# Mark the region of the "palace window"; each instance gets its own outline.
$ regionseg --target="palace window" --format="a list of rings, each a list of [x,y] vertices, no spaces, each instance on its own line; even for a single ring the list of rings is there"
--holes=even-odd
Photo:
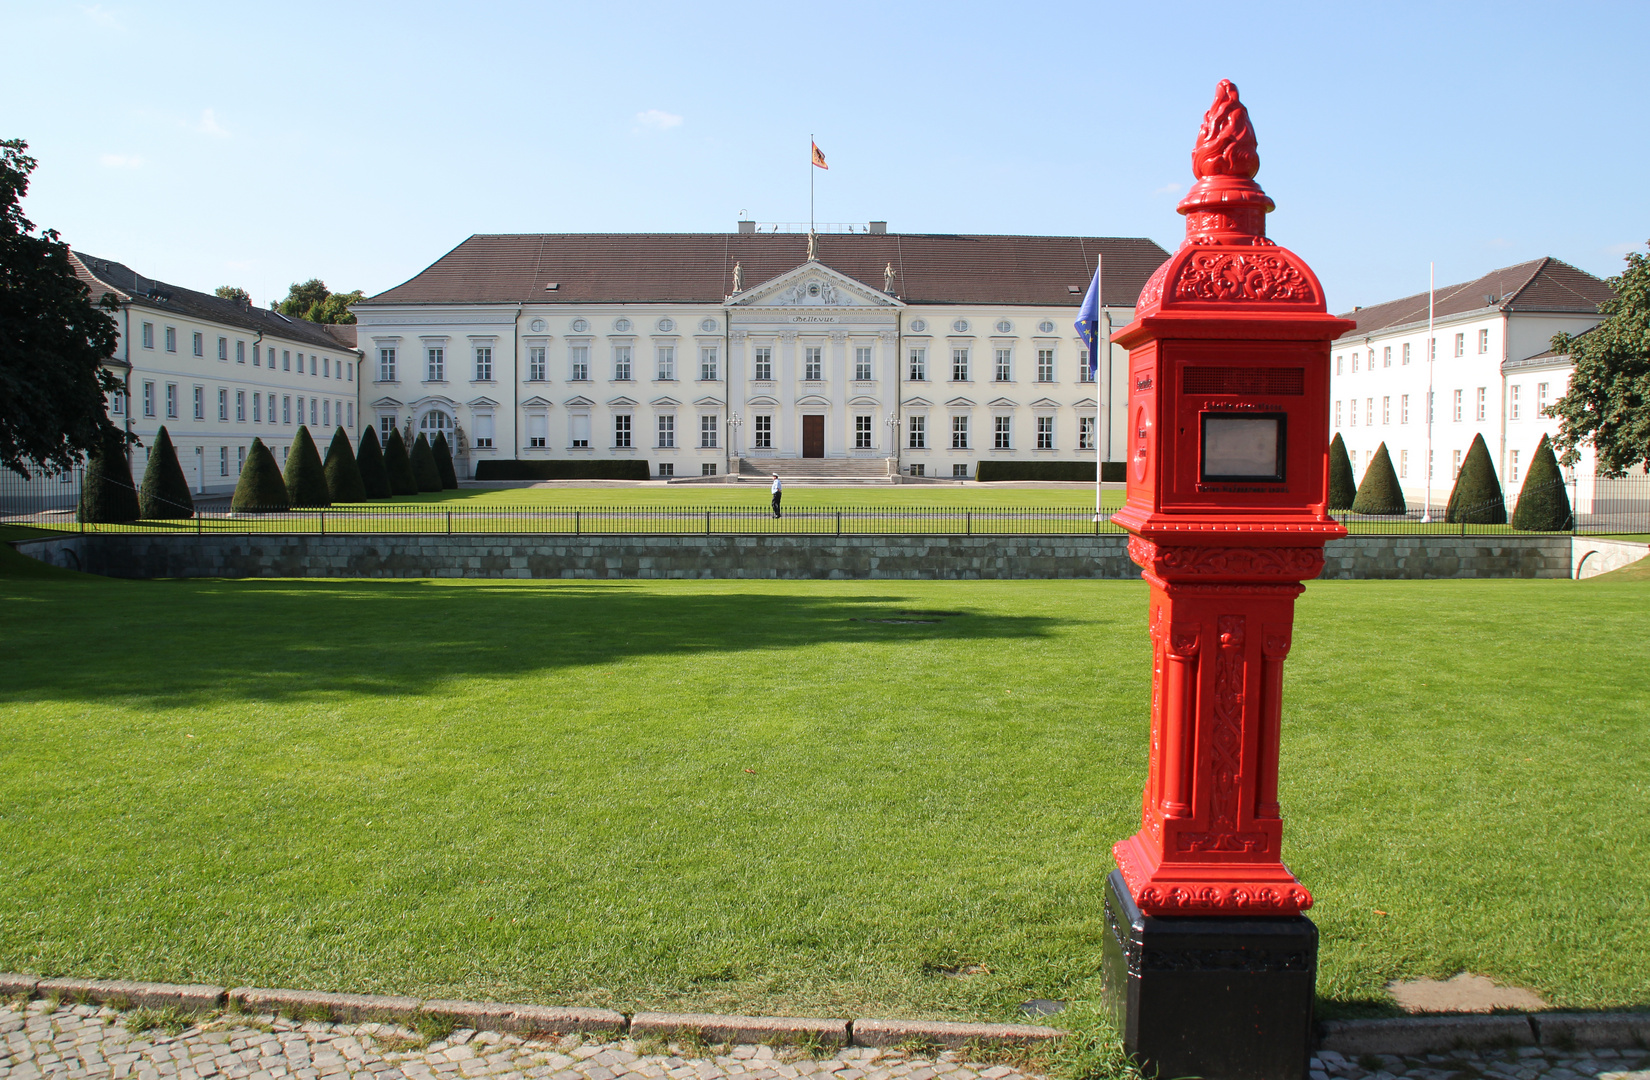
[[[346,426],[353,429],[355,425],[354,410],[354,402],[346,402],[347,417]],[[274,395],[270,395],[271,411],[271,423],[274,419],[273,415],[274,409]]]
[[[156,413],[155,390],[155,383],[151,381],[144,381],[142,399],[143,405],[143,417],[152,419]]]
[[[665,462],[658,465],[658,476],[661,478],[670,478],[674,477],[674,467],[673,463]]]
[[[627,448],[632,446],[632,416],[628,414],[616,414],[614,418],[614,440],[613,444],[615,448]]]
[[[1459,332],[1455,334],[1455,341],[1454,356],[1461,357],[1465,355],[1465,336],[1464,332]]]
[[[1096,449],[1096,417],[1079,417],[1079,450],[1086,450],[1091,451]]]
[[[282,371],[291,371],[291,354],[289,350],[282,350]],[[274,349],[270,348],[270,366],[273,370],[273,359]]]
[[[804,380],[811,381],[818,381],[822,379],[822,347],[816,346],[807,346],[804,350],[805,357],[804,364]]]
[[[1487,396],[1485,387],[1478,387],[1476,391],[1475,412],[1476,420],[1480,422],[1486,420],[1487,408]]]
[[[656,349],[656,380],[675,381],[675,345],[658,345]]]
[[[1458,422],[1462,421],[1463,417],[1463,391],[1459,389],[1453,390],[1453,421]]]
[[[1078,382],[1083,383],[1091,383],[1095,381],[1095,372],[1091,369],[1089,349],[1079,349],[1079,371]]]
[[[995,381],[1003,382],[1012,381],[1011,359],[1012,355],[1012,350],[1005,348],[995,349]]]
[[[292,424],[292,400],[290,396],[283,396],[281,407],[281,423],[287,425]],[[387,438],[388,432],[387,427],[383,436]]]
[[[908,353],[908,372],[910,381],[926,381],[926,347],[912,347]]]
[[[318,400],[312,397],[309,401],[309,422],[312,427],[318,423]]]
[[[221,388],[218,391],[218,421],[228,421],[228,390]]]
[[[427,352],[427,368],[426,381],[445,381],[444,347],[428,347]],[[300,368],[302,364],[302,359],[300,355]]]
[[[396,417],[392,414],[379,414],[379,435],[381,443],[386,442],[396,425]],[[283,398],[283,422],[287,422],[285,418],[285,407],[287,399]]]
[[[540,449],[547,448],[548,442],[548,416],[544,413],[532,413],[527,416],[528,426],[528,448],[533,449]]]
[[[701,433],[700,448],[717,448],[718,442],[719,416],[712,414],[710,415],[701,415],[700,420]]]
[[[1409,395],[1405,394],[1400,396],[1400,424],[1408,425],[1409,421]]]
[[[854,416],[855,444],[855,449],[873,449],[872,434],[872,416],[863,414]]]
[[[952,468],[952,477],[958,479],[967,479],[968,475],[968,465],[965,463],[955,463]]]
[[[1510,451],[1509,476],[1509,481],[1513,482],[1517,482],[1519,478],[1519,451],[1515,449]]]
[[[1401,346],[1401,364],[1405,366],[1409,365],[1411,357],[1411,344],[1406,342]]]
[[[951,435],[951,449],[969,449],[969,418],[965,415],[952,416]]]
[[[1011,440],[1011,424],[1012,418],[1008,416],[995,416],[994,421],[994,449],[1012,449]]]
[[[1360,366],[1360,353],[1354,350],[1351,354],[1351,373],[1358,373]]]
[[[863,346],[855,346],[855,369],[854,380],[859,381],[869,381],[873,379],[872,368],[872,348]]]
[[[752,379],[759,381],[769,381],[773,380],[772,359],[772,348],[768,346],[754,347],[753,354],[753,370]]]
[[[236,340],[236,362],[245,364],[245,342],[242,340]],[[258,357],[256,348],[254,351],[254,357],[255,367]]]
[[[1356,399],[1349,399],[1348,406],[1349,426],[1358,426],[1358,412],[1356,406]]]
[[[717,464],[708,462],[701,465],[701,476],[713,476],[717,475]]]
[[[1054,430],[1055,418],[1051,416],[1038,416],[1036,420],[1036,448],[1040,450],[1054,450]]]
[[[262,411],[261,407],[262,399],[262,395],[254,391],[251,398],[252,410],[252,422],[257,423],[262,423]]]
[[[321,424],[324,426],[332,426],[331,415],[331,400],[322,400],[322,415]]]
[[[1509,387],[1509,419],[1516,420],[1520,419],[1520,386],[1512,383]]]
[[[969,381],[969,350],[966,346],[952,349],[952,381]]]
[[[1382,425],[1390,425],[1391,421],[1391,400],[1390,396],[1383,396],[1382,421]]]
[[[1392,348],[1389,346],[1384,346],[1383,353],[1382,364],[1383,368],[1390,368],[1392,365]]]
[[[573,413],[570,417],[570,448],[589,448],[591,435],[591,419],[589,413]]]
[[[1336,354],[1335,359],[1335,375],[1339,376],[1343,374],[1343,354]]]
[[[547,350],[545,346],[531,346],[528,350],[529,356],[528,381],[539,382],[547,381]]]
[[[700,346],[700,381],[714,381],[718,379],[719,359],[719,353],[717,348],[713,346]]]
[[[919,415],[910,415],[908,419],[908,449],[926,449],[926,417]]]
[[[149,322],[143,322],[141,329],[141,343],[143,348],[150,349],[154,349],[154,324]]]
[[[1537,416],[1547,416],[1548,383],[1543,382],[1537,384]]]
[[[675,415],[668,414],[660,414],[657,418],[657,446],[661,448],[674,448],[675,444],[674,437],[674,425]]]
[[[168,325],[165,329],[165,350],[174,354],[177,350],[177,335],[176,328]]]
[[[275,424],[278,422],[277,415],[277,396],[273,393],[269,393],[267,401],[267,415],[269,424]],[[353,410],[353,404],[350,409]]]
[[[1373,397],[1366,398],[1366,426],[1373,426],[1373,417],[1374,413],[1373,408]]]
[[[474,350],[474,377],[476,381],[493,381],[493,349],[489,346],[477,346]]]
[[[1053,382],[1055,378],[1055,368],[1054,351],[1051,347],[1037,350],[1037,382]]]
[[[228,448],[221,446],[219,456],[220,476],[229,476]]]
[[[1409,452],[1407,448],[1400,451],[1400,461],[1399,472],[1400,478],[1407,478],[1408,472],[1408,458]]]
[[[196,385],[193,389],[193,406],[192,415],[194,420],[204,420],[205,413],[204,400],[204,388]]]
[[[322,372],[323,377],[332,378],[332,370],[330,358],[323,356],[322,361],[323,365]],[[491,349],[488,349],[487,363],[489,371],[491,367]],[[479,365],[481,359],[478,354],[477,360]],[[339,370],[339,377],[341,377],[341,364]]]
[[[1489,350],[1489,328],[1482,328],[1479,330],[1478,345],[1478,350],[1479,354],[1487,354]]]
[[[165,390],[166,418],[171,419],[178,419],[178,386],[174,383],[167,383]]]
[[[1338,427],[1342,426],[1342,402],[1336,399],[1334,415],[1335,417],[1334,424]]]
[[[1461,469],[1462,459],[1462,451],[1455,449],[1452,453],[1452,472],[1451,476],[1452,480],[1458,478]]]
[[[479,449],[492,449],[494,445],[495,426],[493,413],[475,413],[473,418],[474,430],[474,436],[473,445]]]
[[[612,378],[616,381],[630,381],[632,376],[632,346],[626,345],[613,345],[612,350],[613,372]],[[629,445],[628,442],[622,445]]]
[[[124,415],[126,411],[126,396],[124,392],[120,390],[116,390],[110,397],[110,411],[112,415]]]
[[[753,447],[759,449],[771,449],[773,445],[773,417],[769,415],[756,415],[753,419]]]
[[[237,390],[235,394],[235,418],[237,422],[246,422],[246,410],[245,391]]]
[[[569,381],[589,381],[589,345],[576,345],[569,348],[570,370]]]
[[[236,450],[236,460],[237,475],[244,470],[247,450],[246,445],[239,445]]]

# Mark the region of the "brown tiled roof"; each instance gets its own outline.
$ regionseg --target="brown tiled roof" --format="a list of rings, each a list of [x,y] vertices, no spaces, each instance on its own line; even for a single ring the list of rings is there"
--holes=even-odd
[[[746,289],[805,263],[808,237],[796,233],[714,234],[475,234],[409,281],[363,301],[367,305],[401,303],[720,303],[732,291],[732,267],[741,263]],[[1131,307],[1145,281],[1168,254],[1153,241],[1143,238],[904,234],[828,234],[819,236],[819,261],[880,291],[886,264],[895,266],[895,293],[907,303],[1078,306],[1094,272],[1097,253],[1105,257],[1104,304]]]
[[[354,349],[357,344],[357,327],[353,324],[322,324],[323,330],[346,348]]]
[[[1603,280],[1549,256],[1493,271],[1471,281],[1435,289],[1434,316],[1440,318],[1493,307],[1504,312],[1595,313],[1599,303],[1615,295]],[[1428,293],[1422,293],[1344,313],[1341,317],[1357,321],[1357,327],[1341,339],[1360,338],[1391,327],[1425,322],[1428,316]]]
[[[329,333],[321,325],[298,319],[290,319],[275,312],[143,277],[125,265],[72,250],[71,257],[77,276],[90,289],[94,301],[111,292],[123,302],[178,316],[208,320],[283,339],[327,349],[353,348],[353,329],[348,343]]]

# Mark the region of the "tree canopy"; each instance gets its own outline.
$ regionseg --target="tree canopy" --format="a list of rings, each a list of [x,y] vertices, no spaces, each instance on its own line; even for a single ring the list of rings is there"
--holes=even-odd
[[[224,299],[250,305],[251,297],[247,291],[237,286],[223,285],[214,290],[216,297]]]
[[[356,322],[355,316],[348,311],[348,306],[362,299],[364,294],[361,290],[345,293],[332,293],[321,279],[313,278],[305,282],[291,284],[287,297],[276,305],[275,309],[285,316],[319,323],[352,324]]]
[[[1352,508],[1357,490],[1351,463],[1341,435],[1337,433],[1332,440],[1329,450],[1329,484],[1327,509],[1332,510],[1348,510]]]
[[[102,364],[114,354],[118,339],[117,324],[109,313],[119,307],[111,295],[96,303],[72,269],[69,248],[52,229],[36,235],[19,207],[37,161],[26,155],[27,143],[17,139],[0,141],[0,464],[27,478],[33,469],[68,469],[110,437],[126,438],[107,418],[106,396],[121,390],[121,383]]]
[[[1641,464],[1650,464],[1650,257],[1635,251],[1626,255],[1627,271],[1605,280],[1616,295],[1598,306],[1604,321],[1581,335],[1557,334],[1552,340],[1553,351],[1570,355],[1574,366],[1567,393],[1550,406],[1550,413],[1561,422],[1554,441],[1564,464],[1574,464],[1579,458],[1578,446],[1589,442],[1595,447],[1598,474],[1614,478]]]

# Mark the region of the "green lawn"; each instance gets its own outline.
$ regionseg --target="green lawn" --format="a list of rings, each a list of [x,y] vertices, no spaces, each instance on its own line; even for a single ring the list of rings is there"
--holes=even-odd
[[[543,583],[376,581],[120,582],[23,567],[8,548],[0,565],[0,718],[0,970],[734,1012],[1012,1019],[1025,998],[1095,1000],[1109,846],[1136,828],[1146,746],[1145,586],[1137,582]],[[1378,1006],[1389,978],[1479,971],[1576,1008],[1650,1007],[1650,724],[1643,642],[1650,639],[1650,578],[1625,574],[1584,581],[1315,582],[1302,600],[1289,670],[1282,775],[1287,860],[1317,896],[1325,1009],[1345,1013]]]

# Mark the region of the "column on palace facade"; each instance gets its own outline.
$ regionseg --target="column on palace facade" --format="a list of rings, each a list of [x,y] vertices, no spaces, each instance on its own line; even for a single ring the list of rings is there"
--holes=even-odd
[[[777,335],[776,377],[777,395],[780,403],[775,413],[775,447],[781,457],[793,458],[801,456],[801,419],[796,403],[800,365],[798,335],[795,330],[780,330]]]
[[[831,457],[847,457],[852,444],[851,413],[847,403],[852,394],[851,369],[849,358],[850,343],[848,331],[834,330],[829,333],[829,346],[827,354],[827,367],[824,373],[830,406],[826,428],[826,456]]]
[[[898,457],[900,427],[891,427],[886,422],[889,415],[899,418],[900,382],[899,334],[894,330],[882,330],[878,335],[876,365],[875,370],[881,373],[878,381],[880,408],[874,422],[886,457]]]
[[[725,369],[727,392],[726,419],[738,415],[742,421],[741,427],[728,426],[729,438],[729,453],[734,456],[743,455],[745,448],[753,445],[754,435],[753,422],[749,405],[750,391],[750,373],[747,356],[748,331],[730,328],[728,335],[727,354],[725,358]],[[723,318],[729,318],[729,312],[723,311]]]

